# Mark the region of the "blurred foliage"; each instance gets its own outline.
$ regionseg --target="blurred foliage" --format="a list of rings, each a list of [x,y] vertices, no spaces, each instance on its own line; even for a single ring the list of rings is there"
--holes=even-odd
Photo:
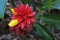
[[[37,9],[38,13],[36,16],[38,18],[42,19],[44,23],[45,21],[45,24],[50,25],[52,25],[58,28],[60,28],[59,25],[60,27],[60,15],[58,13],[58,15],[51,13],[50,12],[51,8],[52,9],[56,9],[59,10],[60,9],[59,5],[60,7],[59,3],[60,5],[59,1],[60,3],[60,0],[40,0],[42,1],[36,0],[40,2],[40,3],[37,2],[33,3],[33,5],[38,7],[38,11]],[[53,34],[48,30],[49,29],[44,26],[41,25],[43,24],[37,24],[37,23],[34,25],[37,31],[38,28],[38,32],[37,33],[41,36],[43,40],[55,40]],[[27,3],[27,0],[26,1],[27,4],[31,4],[32,3],[28,1]],[[48,12],[44,13],[43,11],[46,11],[46,10],[50,11],[47,13]],[[35,3],[39,4],[39,6],[35,5]],[[30,0],[30,1],[31,1],[32,0]],[[41,15],[42,14],[44,15]],[[38,20],[37,19],[37,21],[38,21]]]
[[[56,14],[53,10],[53,13],[49,12],[54,9],[55,11],[55,9],[60,11],[60,0],[19,0],[22,2],[20,3],[27,4],[28,4],[32,6],[33,8],[37,13],[36,17],[37,19],[36,24],[35,22],[34,26],[36,29],[34,30],[38,30],[38,32],[36,31],[37,32],[39,36],[41,36],[43,40],[55,40],[55,38],[52,32],[49,30],[48,29],[45,24],[49,25],[52,27],[54,26],[55,27],[58,29],[60,29],[60,12],[56,11],[57,12]],[[0,0],[0,4],[3,4],[1,5],[0,6],[0,17],[1,19],[4,18],[4,15],[6,7],[7,0]],[[11,0],[13,7],[17,6],[14,4],[14,0]],[[43,20],[44,24],[45,23],[43,26],[42,23],[39,22],[41,22],[40,19]],[[52,26],[50,25],[54,25]],[[48,12],[47,13],[47,11],[48,11]]]
[[[37,34],[42,34],[39,36],[41,36],[43,40],[55,40],[54,36],[53,36],[51,31],[47,29],[48,28],[38,23],[35,23],[34,26],[35,27],[39,30],[39,33]]]
[[[54,25],[55,27],[60,29],[59,25],[60,27],[60,13],[59,15],[51,14],[45,13],[47,14],[43,14],[41,17],[41,18],[46,24],[50,25]]]
[[[51,9],[60,9],[60,2],[59,4],[60,0],[43,0],[42,3],[43,4],[42,9],[46,10]]]

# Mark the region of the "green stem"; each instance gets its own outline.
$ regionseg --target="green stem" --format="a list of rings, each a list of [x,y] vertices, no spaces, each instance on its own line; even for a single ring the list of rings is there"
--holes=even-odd
[[[48,9],[50,10],[52,2],[52,0],[48,0]]]

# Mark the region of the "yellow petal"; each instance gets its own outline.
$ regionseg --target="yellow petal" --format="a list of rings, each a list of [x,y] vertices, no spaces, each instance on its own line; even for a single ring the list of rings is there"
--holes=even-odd
[[[10,9],[14,15],[18,14],[15,12],[14,13],[14,8],[10,8]]]
[[[9,24],[7,24],[11,27],[14,27],[15,26],[19,23],[18,20],[11,20]]]

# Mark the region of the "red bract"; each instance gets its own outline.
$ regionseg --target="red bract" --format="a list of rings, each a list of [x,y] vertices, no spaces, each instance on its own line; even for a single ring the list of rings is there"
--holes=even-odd
[[[17,13],[15,14],[17,15],[13,14],[12,19],[13,20],[17,19],[19,23],[13,27],[10,27],[9,29],[19,35],[24,35],[28,33],[32,30],[32,26],[35,21],[35,17],[34,17],[36,13],[37,12],[34,12],[31,6],[28,6],[28,4],[21,4],[20,6],[13,8],[15,13]]]

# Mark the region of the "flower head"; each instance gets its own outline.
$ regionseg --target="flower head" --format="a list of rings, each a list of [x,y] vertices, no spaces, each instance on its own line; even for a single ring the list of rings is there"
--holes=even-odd
[[[11,8],[11,10],[13,14],[11,22],[8,24],[10,27],[9,29],[19,35],[23,35],[26,34],[32,30],[32,26],[35,21],[35,17],[34,17],[36,13],[36,12],[33,11],[32,7],[27,4],[21,4],[20,6],[13,8]]]

